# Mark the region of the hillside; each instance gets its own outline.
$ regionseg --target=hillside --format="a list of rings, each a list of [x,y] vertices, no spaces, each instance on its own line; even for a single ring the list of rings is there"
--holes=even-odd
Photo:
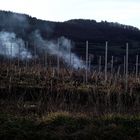
[[[109,41],[109,58],[113,55],[122,59],[125,54],[125,45],[127,41],[129,43],[129,47],[130,53],[129,53],[132,59],[133,57],[134,59],[130,61],[134,61],[135,60],[135,55],[140,53],[140,48],[139,50],[140,42],[140,31],[138,28],[131,26],[124,25],[117,23],[110,23],[106,21],[96,22],[95,20],[91,20],[75,19],[63,22],[57,22],[45,21],[34,18],[24,14],[19,14],[10,12],[0,11],[0,31],[15,33],[15,36],[21,38],[24,42],[28,41],[29,43],[29,48],[32,52],[33,50],[33,42],[38,42],[37,39],[33,39],[34,33],[39,33],[39,35],[40,39],[45,40],[54,40],[58,38],[59,37],[63,36],[71,40],[72,40],[76,47],[72,50],[80,56],[85,56],[85,41],[88,40],[90,44],[89,45],[89,53],[95,55],[95,61],[99,55],[104,55],[104,51],[105,41]],[[117,61],[121,61],[123,60],[119,60]],[[36,52],[39,53],[39,51]]]
[[[24,14],[19,14],[10,12],[0,11],[0,30],[12,31],[16,32],[16,34],[20,35],[25,38],[25,34],[27,35],[33,31],[37,29],[41,31],[42,36],[45,38],[50,38],[62,36],[65,36],[73,40],[78,41],[83,41],[90,40],[88,41],[99,43],[97,42],[102,42],[106,41],[119,43],[128,42],[132,43],[135,42],[139,42],[140,38],[140,31],[138,28],[131,26],[124,25],[117,23],[109,22],[105,21],[97,22],[94,20],[75,19],[63,22],[57,22],[45,21],[34,18]]]

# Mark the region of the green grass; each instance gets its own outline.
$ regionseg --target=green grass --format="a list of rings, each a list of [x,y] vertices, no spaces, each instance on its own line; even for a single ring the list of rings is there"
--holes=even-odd
[[[13,116],[5,114],[0,114],[0,139],[3,140],[12,140],[10,139],[19,140],[72,140],[139,140],[140,138],[140,116],[129,116],[113,115],[109,115],[101,117],[88,117],[84,115],[80,114],[70,114],[66,112],[59,112],[57,113],[52,113],[42,117],[31,117],[33,118],[18,116]]]

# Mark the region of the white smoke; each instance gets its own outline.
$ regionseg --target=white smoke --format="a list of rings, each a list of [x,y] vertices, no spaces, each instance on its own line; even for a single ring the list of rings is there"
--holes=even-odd
[[[12,58],[20,57],[20,59],[26,59],[24,58],[31,59],[32,57],[32,56],[30,52],[25,48],[25,44],[23,40],[21,38],[17,38],[15,33],[5,32],[6,31],[1,31],[0,34],[0,55],[1,55]]]
[[[46,51],[48,54],[58,56],[63,59],[63,61],[69,65],[73,66],[75,68],[85,68],[85,66],[82,60],[79,59],[74,53],[70,52],[73,46],[71,42],[71,41],[64,37],[60,37],[58,40],[60,41],[54,40],[49,41],[43,39],[40,34],[39,31],[35,31],[32,35],[31,41],[33,41],[35,46],[37,47],[37,53],[36,55],[40,52],[42,53],[42,51]],[[4,56],[8,58],[16,58],[21,57],[19,58],[23,60],[26,59],[32,59],[33,57],[30,51],[26,48],[25,43],[21,38],[17,38],[15,33],[11,32],[0,31],[0,55]],[[36,57],[38,57],[37,56],[33,56]],[[58,46],[59,43],[59,48]]]
[[[36,46],[38,50],[46,50],[48,54],[53,55],[54,55],[58,56],[64,60],[64,62],[68,64],[68,65],[71,65],[75,68],[84,68],[85,66],[83,62],[84,61],[82,61],[73,53],[70,54],[70,49],[71,50],[73,46],[70,40],[66,39],[65,37],[61,37],[57,40],[59,40],[59,50],[58,47],[58,42],[55,40],[48,41],[43,39],[40,34],[39,31],[35,31],[33,34],[33,39]],[[70,56],[71,54],[71,61],[70,60]],[[72,63],[71,64],[69,63],[71,62]]]

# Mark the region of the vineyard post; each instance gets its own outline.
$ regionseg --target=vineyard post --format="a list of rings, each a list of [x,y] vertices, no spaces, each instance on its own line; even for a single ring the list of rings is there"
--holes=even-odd
[[[125,81],[126,79],[125,84],[126,82],[125,89],[126,93],[128,90],[128,42],[126,45],[126,68]]]
[[[88,81],[88,41],[86,41],[86,84]]]
[[[108,49],[108,42],[106,42],[105,51],[105,84],[107,80],[107,63],[108,59],[107,61]]]

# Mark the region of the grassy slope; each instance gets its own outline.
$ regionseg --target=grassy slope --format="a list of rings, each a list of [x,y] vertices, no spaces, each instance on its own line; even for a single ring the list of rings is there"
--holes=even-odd
[[[106,116],[98,118],[94,117],[90,118],[82,115],[75,115],[75,116],[68,113],[54,113],[38,118],[39,117],[27,118],[29,117],[24,118],[19,116],[18,117],[2,114],[0,114],[0,138],[1,140],[14,139],[22,140],[27,139],[35,140],[39,139],[56,140],[64,140],[62,139],[71,140],[87,140],[101,140],[119,140],[123,139],[128,140],[139,140],[140,138],[140,117],[122,116]]]

